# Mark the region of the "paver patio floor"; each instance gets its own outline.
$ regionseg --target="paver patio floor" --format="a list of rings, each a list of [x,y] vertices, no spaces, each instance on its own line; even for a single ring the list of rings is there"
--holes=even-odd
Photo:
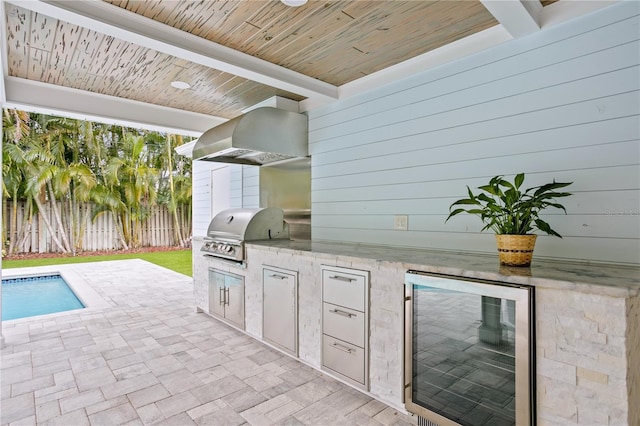
[[[30,271],[61,271],[83,281],[110,305],[2,323],[5,343],[1,359],[1,425],[45,424],[70,426],[81,425],[140,425],[144,424],[181,425],[369,425],[414,424],[414,419],[208,316],[195,313],[191,278],[141,260],[125,260],[27,269]],[[23,272],[16,270],[4,270],[5,275]]]

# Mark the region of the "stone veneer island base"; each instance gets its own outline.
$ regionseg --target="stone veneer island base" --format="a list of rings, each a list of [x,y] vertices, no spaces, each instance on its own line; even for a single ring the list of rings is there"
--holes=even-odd
[[[409,269],[455,276],[535,286],[536,418],[539,425],[565,424],[640,425],[640,269],[628,266],[599,265],[535,260],[531,268],[500,268],[496,256],[467,254],[315,241],[262,241],[247,244],[247,263],[242,266],[199,254],[202,238],[194,239],[194,291],[197,310],[208,313],[208,269],[213,268],[245,276],[245,332],[262,341],[262,266],[266,265],[290,270],[298,273],[298,357],[307,364],[321,370],[322,309],[321,266],[326,265],[368,271],[370,275],[369,395],[403,410],[403,381],[404,277]]]

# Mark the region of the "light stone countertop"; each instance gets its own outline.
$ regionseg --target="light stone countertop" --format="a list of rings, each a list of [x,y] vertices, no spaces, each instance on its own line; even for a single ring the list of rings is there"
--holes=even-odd
[[[567,290],[617,297],[640,296],[640,268],[626,265],[599,264],[591,262],[578,262],[558,261],[534,258],[531,267],[506,267],[499,264],[497,255],[441,251],[325,241],[309,240],[266,240],[248,242],[252,247],[299,252],[303,254],[318,254],[333,255],[356,260],[367,260],[382,264],[387,263],[400,263],[404,269],[456,276]]]

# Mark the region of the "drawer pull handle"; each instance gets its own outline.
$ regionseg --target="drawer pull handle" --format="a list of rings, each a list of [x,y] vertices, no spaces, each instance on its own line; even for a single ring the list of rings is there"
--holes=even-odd
[[[277,274],[273,274],[269,276],[272,278],[277,278],[283,280],[288,278],[288,277],[283,275]]]
[[[330,312],[339,315],[349,318],[355,317],[357,315],[355,314],[354,314],[336,309],[328,311]]]
[[[349,348],[334,342],[333,344],[332,342],[332,346],[337,349],[350,354],[354,352],[356,352],[355,351]]]
[[[356,281],[356,279],[342,276],[336,275],[329,278],[345,282],[351,282]]]

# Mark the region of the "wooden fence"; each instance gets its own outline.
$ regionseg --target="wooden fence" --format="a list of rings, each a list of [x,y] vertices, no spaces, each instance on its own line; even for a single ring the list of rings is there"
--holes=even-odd
[[[11,232],[12,228],[11,223],[13,219],[11,202],[9,201],[4,205],[3,222],[7,245],[4,249],[8,249],[8,242],[13,238],[16,245],[20,242],[15,240],[21,235],[28,236],[19,247],[14,248],[13,253],[44,253],[57,251],[49,232],[42,217],[39,213],[34,214],[31,223],[27,225],[26,234],[20,233],[26,211],[24,202],[18,203],[15,229]],[[92,205],[87,203],[80,206],[80,214],[78,220],[84,222],[84,228],[80,250],[85,251],[117,250],[122,248],[113,216],[108,212],[100,215],[92,223],[91,216]],[[142,231],[141,246],[146,247],[174,246],[180,244],[174,239],[173,221],[171,215],[165,206],[159,206],[154,208],[147,220],[141,224]],[[50,205],[46,205],[46,214],[51,224],[56,237],[60,238],[60,232]],[[58,202],[59,211],[64,213],[65,224],[68,217],[68,206],[63,206]],[[67,234],[71,241],[72,236]]]

